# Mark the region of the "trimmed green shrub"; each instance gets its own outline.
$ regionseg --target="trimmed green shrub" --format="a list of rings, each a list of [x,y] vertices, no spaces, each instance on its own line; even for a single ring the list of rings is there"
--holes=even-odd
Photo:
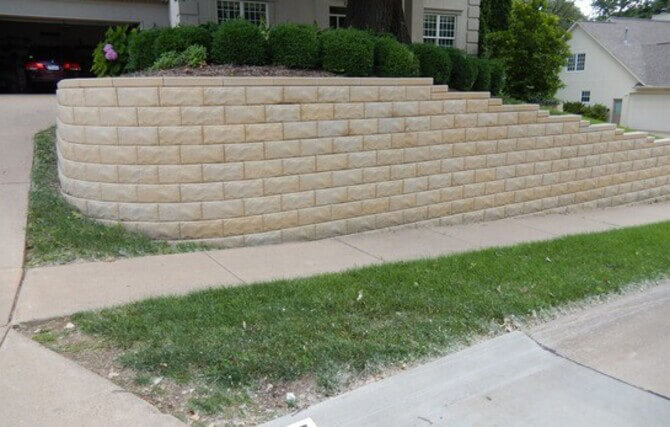
[[[346,29],[337,29],[324,31],[321,35],[322,58],[324,70],[351,76],[368,76],[372,74],[374,60],[375,40],[368,32],[350,28]]]
[[[318,33],[316,27],[311,25],[288,23],[281,23],[270,29],[268,42],[271,61],[273,64],[282,65],[291,68],[315,68],[319,60],[319,46]]]
[[[223,22],[212,36],[212,45],[211,56],[214,63],[221,64],[252,65],[262,65],[266,63],[267,57],[267,41],[259,27],[249,22],[242,19],[237,19]]]
[[[417,43],[410,46],[419,61],[419,75],[422,77],[432,77],[435,84],[446,84],[450,77],[452,65],[450,57],[446,49],[433,44],[425,43]]]
[[[387,77],[411,77],[418,76],[419,72],[419,62],[415,55],[407,46],[388,36],[378,37],[375,44],[374,59],[374,68],[376,76]]]
[[[201,66],[206,63],[207,51],[205,47],[198,45],[193,45],[188,47],[182,52],[180,53],[173,51],[166,52],[161,55],[150,68],[153,70],[168,69],[182,66],[186,66],[194,68]]]
[[[452,70],[448,84],[455,89],[463,91],[470,91],[477,78],[478,71],[478,67],[475,59],[467,55],[459,49],[453,48],[445,48],[449,53],[452,63]]]
[[[588,117],[603,121],[608,121],[609,117],[609,108],[602,104],[597,103],[587,108],[589,112],[585,113]]]
[[[128,50],[128,46],[130,41],[135,35],[137,31],[136,29],[129,30],[127,25],[121,26],[109,27],[105,34],[104,38],[96,47],[93,52],[93,62],[91,70],[97,77],[114,76],[119,75],[125,71],[129,59]]]
[[[131,38],[129,42],[129,61],[127,67],[127,71],[139,71],[150,67],[156,60],[153,47],[156,39],[161,30],[157,28],[145,30],[140,31]]]
[[[584,104],[580,102],[565,102],[563,105],[563,111],[574,114],[584,114],[584,112],[587,106]]]
[[[479,58],[474,58],[474,62],[477,64],[478,70],[477,77],[473,85],[472,89],[476,91],[489,91],[491,83],[491,65],[489,59]]]
[[[154,54],[156,58],[160,57],[165,52],[174,51],[178,53],[182,52],[192,45],[199,45],[209,49],[212,43],[212,37],[207,29],[199,26],[180,26],[172,28],[164,28],[160,29],[153,46]]]
[[[505,77],[504,64],[497,60],[490,60],[491,70],[491,76],[490,91],[492,95],[496,96],[502,94],[504,86]]]

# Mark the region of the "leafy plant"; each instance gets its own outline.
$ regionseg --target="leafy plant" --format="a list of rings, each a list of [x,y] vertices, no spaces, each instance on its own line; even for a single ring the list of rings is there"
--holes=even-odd
[[[129,61],[127,67],[127,71],[139,71],[148,68],[154,63],[156,59],[153,47],[155,40],[162,30],[157,28],[145,30],[140,31],[129,40]]]
[[[321,34],[321,41],[323,66],[324,70],[351,76],[368,76],[372,74],[374,61],[375,39],[368,32],[351,28],[346,29],[341,29],[327,30]]]
[[[474,61],[476,63],[478,68],[477,77],[473,85],[472,89],[476,91],[489,91],[491,84],[491,63],[488,59],[480,58],[475,58]]]
[[[374,61],[375,75],[383,77],[412,77],[419,75],[419,62],[415,55],[407,46],[388,36],[377,38],[374,53]]]
[[[289,23],[281,23],[269,30],[269,50],[272,63],[285,66],[291,68],[315,68],[319,61],[319,44],[317,28],[313,25],[309,25]]]
[[[191,45],[187,49],[180,53],[173,51],[165,52],[159,57],[151,67],[152,70],[168,69],[182,66],[186,66],[194,68],[199,67],[206,63],[207,51],[205,47],[198,45]]]
[[[460,50],[455,48],[445,48],[449,54],[452,62],[452,71],[449,81],[449,85],[455,89],[463,91],[470,91],[477,78],[478,70],[478,66],[475,58],[469,56]]]
[[[128,63],[129,56],[128,52],[129,42],[137,33],[136,29],[129,30],[128,25],[121,26],[109,27],[105,34],[104,38],[96,47],[93,52],[93,62],[91,70],[97,77],[116,76],[124,72]]]
[[[164,52],[174,51],[178,53],[182,52],[192,45],[199,45],[209,49],[212,42],[212,36],[206,28],[199,26],[180,26],[172,28],[164,28],[160,29],[153,46],[154,54],[156,58],[160,57]]]
[[[212,47],[212,58],[213,62],[220,64],[253,65],[264,65],[267,61],[267,40],[258,26],[242,19],[237,19],[223,22],[213,34]]]
[[[449,54],[446,49],[433,44],[425,43],[417,43],[410,46],[419,61],[419,75],[422,77],[432,77],[435,84],[447,84],[451,72],[452,64]]]
[[[504,66],[501,61],[495,60],[490,60],[491,68],[491,77],[490,90],[491,94],[495,96],[502,94],[504,88],[505,82],[505,73]]]
[[[507,79],[507,90],[511,96],[527,100],[533,98],[551,98],[562,85],[559,75],[561,68],[566,63],[569,52],[567,41],[570,35],[561,28],[557,17],[542,11],[546,5],[544,0],[516,1],[513,6],[510,24],[507,30],[489,34],[488,39],[492,56],[499,59],[503,62]]]
[[[607,121],[609,117],[609,109],[605,105],[597,103],[591,106],[585,104],[581,102],[565,102],[563,105],[563,111],[574,114],[579,114],[591,118],[602,121]]]

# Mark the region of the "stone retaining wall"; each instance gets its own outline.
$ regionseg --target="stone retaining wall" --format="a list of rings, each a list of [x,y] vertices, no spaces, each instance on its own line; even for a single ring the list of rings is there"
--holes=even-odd
[[[58,157],[63,196],[86,215],[103,221],[116,222],[160,239],[214,239],[226,246],[321,238],[412,223],[434,222],[446,224],[495,219],[542,211],[621,204],[670,194],[670,141],[655,142],[645,133],[624,133],[609,124],[591,126],[576,115],[549,116],[535,105],[506,105],[484,93],[447,92],[447,86],[434,86],[429,79],[280,78],[144,78],[78,79],[61,81],[58,91]]]

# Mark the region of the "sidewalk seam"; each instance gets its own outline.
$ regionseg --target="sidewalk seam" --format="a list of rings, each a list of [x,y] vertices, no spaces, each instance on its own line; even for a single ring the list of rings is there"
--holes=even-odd
[[[242,283],[246,284],[247,282],[228,268],[213,257],[210,255],[210,251],[203,251],[204,254],[216,264],[232,275],[236,278]]]
[[[357,251],[376,259],[380,261],[387,261],[382,257],[378,256],[368,252],[340,239],[340,238],[336,237],[332,239],[332,240],[336,241]]]

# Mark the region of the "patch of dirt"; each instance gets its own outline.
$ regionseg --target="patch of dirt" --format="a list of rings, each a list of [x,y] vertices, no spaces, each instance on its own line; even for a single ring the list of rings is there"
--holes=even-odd
[[[336,74],[322,70],[292,69],[279,66],[247,66],[225,65],[216,65],[212,64],[197,68],[184,67],[162,70],[147,70],[125,74],[124,76],[129,77],[166,76],[247,76],[265,77],[267,76],[288,77],[339,77]]]

